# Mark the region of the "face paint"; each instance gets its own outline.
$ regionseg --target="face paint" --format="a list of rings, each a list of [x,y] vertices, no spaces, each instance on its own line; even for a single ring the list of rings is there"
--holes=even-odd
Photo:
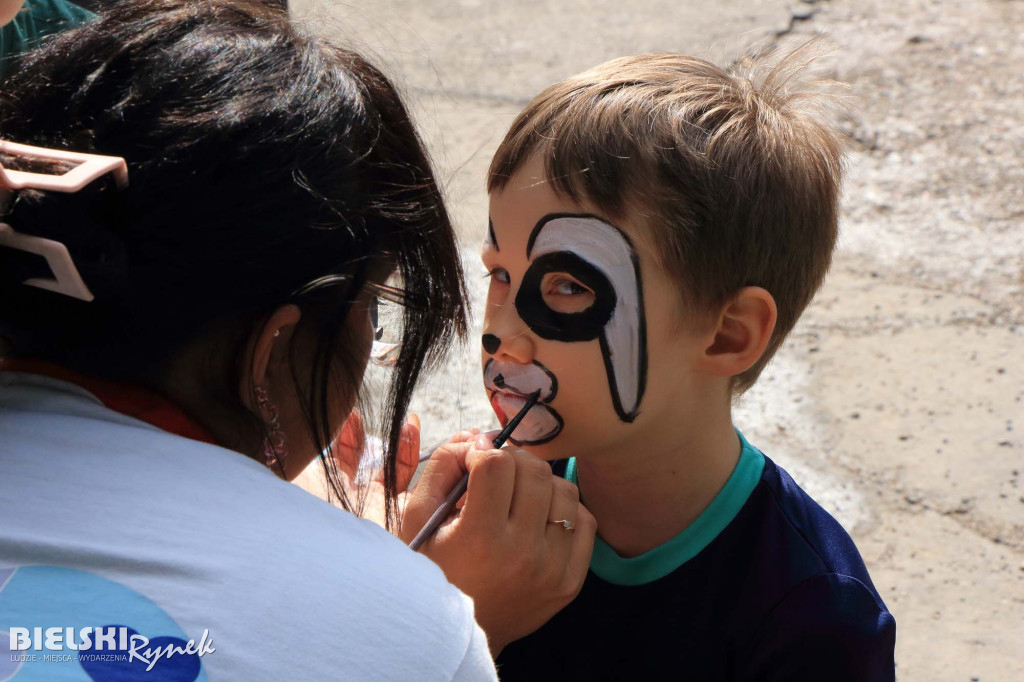
[[[547,404],[553,400],[557,392],[557,381],[552,373],[539,363],[523,364],[492,359],[487,360],[484,370],[484,383],[490,397],[491,404],[503,427],[521,409],[530,395],[539,390],[541,394],[538,402],[527,414],[513,433],[510,441],[519,446],[541,444],[550,441],[561,431],[563,424],[561,416]]]
[[[544,339],[571,342],[589,341],[598,338],[614,312],[616,296],[614,288],[606,276],[597,268],[573,253],[559,252],[542,255],[536,258],[524,276],[515,303],[521,317],[537,335]],[[545,275],[552,273],[566,273],[594,292],[595,302],[584,311],[572,313],[559,312],[550,308],[544,299],[542,287]]]
[[[527,246],[527,257],[532,263],[523,278],[515,302],[520,317],[540,338],[566,342],[579,342],[599,339],[614,407],[621,420],[631,422],[636,418],[646,383],[646,326],[639,261],[631,242],[621,230],[593,215],[550,214],[541,219],[531,233]],[[545,301],[542,283],[545,275],[553,272],[566,273],[594,292],[595,300],[585,311],[567,313],[552,310]]]
[[[497,351],[500,346],[501,340],[496,336],[492,334],[484,334],[481,339],[483,348],[487,353],[492,355],[497,352]]]

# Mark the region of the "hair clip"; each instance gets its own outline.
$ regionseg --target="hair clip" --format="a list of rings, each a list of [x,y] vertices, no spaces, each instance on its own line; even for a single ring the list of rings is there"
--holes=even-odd
[[[74,193],[110,172],[118,188],[124,188],[128,183],[127,166],[123,158],[42,148],[0,140],[0,152],[13,156],[55,161],[66,161],[78,164],[62,174],[37,173],[7,169],[0,164],[0,205],[6,207],[12,194],[23,189]],[[0,245],[44,257],[54,275],[54,279],[32,278],[25,280],[23,284],[62,294],[85,301],[92,301],[94,296],[84,282],[65,245],[59,241],[19,233],[8,224],[0,222]]]

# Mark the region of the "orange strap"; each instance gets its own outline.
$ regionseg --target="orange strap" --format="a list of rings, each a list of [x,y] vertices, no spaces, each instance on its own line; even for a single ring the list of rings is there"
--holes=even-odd
[[[38,360],[6,359],[0,361],[0,372],[15,371],[41,375],[75,384],[91,393],[110,409],[145,422],[163,430],[186,438],[212,444],[217,444],[212,435],[182,410],[167,399],[153,391],[133,385],[93,378],[55,364]]]

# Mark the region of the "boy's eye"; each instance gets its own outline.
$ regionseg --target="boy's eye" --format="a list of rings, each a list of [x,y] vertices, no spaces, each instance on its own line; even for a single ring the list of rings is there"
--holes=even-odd
[[[589,308],[595,301],[594,292],[566,274],[558,273],[550,273],[544,276],[542,283],[543,298],[548,307],[557,312],[566,313],[572,313],[581,312]]]
[[[510,283],[510,274],[503,268],[497,267],[492,269],[487,273],[486,277],[488,277],[495,281],[507,284]]]
[[[589,289],[586,288],[575,281],[570,279],[556,279],[552,284],[552,292],[556,294],[569,296],[590,293]]]

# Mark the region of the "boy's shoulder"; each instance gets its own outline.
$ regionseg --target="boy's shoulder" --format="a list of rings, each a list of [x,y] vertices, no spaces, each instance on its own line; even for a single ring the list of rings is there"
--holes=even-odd
[[[745,676],[787,679],[890,679],[894,676],[893,651],[895,639],[895,622],[873,584],[858,549],[846,530],[779,466],[767,457],[761,479],[741,512],[720,537],[721,547],[709,546],[708,566],[728,553],[741,561],[732,561],[720,578],[735,587],[738,595],[729,617],[735,634],[743,641]]]
[[[765,456],[765,464],[760,483],[748,500],[746,512],[750,518],[742,519],[738,516],[739,526],[751,529],[760,528],[762,532],[770,531],[775,525],[778,539],[787,551],[788,562],[779,568],[789,574],[791,579],[822,574],[842,574],[861,581],[877,596],[857,547],[842,525],[794,481],[787,471]],[[757,542],[758,538],[750,538],[762,551],[771,549]]]
[[[564,679],[671,678],[686,670],[688,679],[810,679],[859,680],[892,679],[895,623],[873,585],[855,544],[840,524],[797,485],[785,470],[764,456],[763,472],[741,508],[719,534],[696,554],[660,578],[641,584],[614,584],[590,572],[579,597],[536,634],[509,647],[499,659],[501,679],[539,679],[541,667]],[[567,656],[573,650],[590,652],[589,657]]]
[[[747,571],[732,573],[742,595],[735,622],[745,629],[751,651],[763,657],[799,638],[809,652],[802,665],[816,661],[826,666],[830,657],[845,661],[857,660],[891,670],[895,630],[895,622],[873,584],[858,549],[846,530],[780,467],[766,457],[761,481],[729,530],[734,537],[723,537],[723,549],[729,545],[749,562]],[[876,675],[863,675],[855,679],[876,679]],[[871,658],[882,654],[882,661]]]

